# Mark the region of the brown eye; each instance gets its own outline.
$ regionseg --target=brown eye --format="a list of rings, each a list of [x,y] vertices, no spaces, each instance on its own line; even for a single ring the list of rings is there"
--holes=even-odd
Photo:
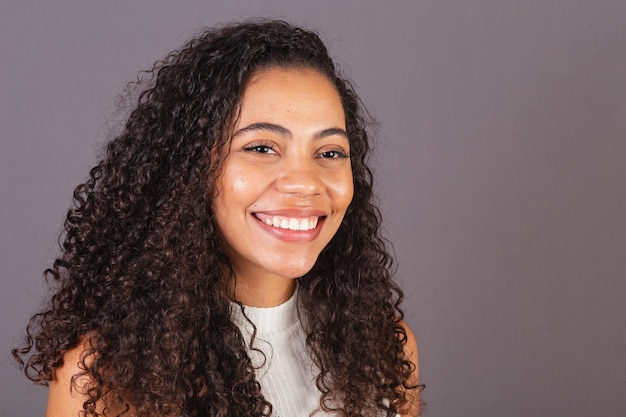
[[[348,158],[349,156],[348,154],[341,150],[328,150],[330,151],[325,151],[319,154],[319,157],[322,158],[329,159],[333,159]]]
[[[259,144],[254,144],[243,148],[244,151],[262,154],[274,154],[276,153],[273,147],[269,145]]]

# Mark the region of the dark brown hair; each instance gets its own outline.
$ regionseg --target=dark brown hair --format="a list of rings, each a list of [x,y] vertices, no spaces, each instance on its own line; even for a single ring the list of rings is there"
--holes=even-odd
[[[134,407],[137,416],[259,416],[271,413],[271,405],[264,399],[240,331],[230,318],[230,304],[225,292],[230,264],[214,222],[211,202],[220,165],[219,151],[227,145],[246,84],[255,71],[276,66],[313,68],[326,76],[335,85],[344,106],[350,149],[355,196],[336,235],[322,253],[313,269],[299,280],[309,325],[307,343],[320,372],[316,382],[323,399],[340,398],[344,415],[374,415],[378,409],[392,417],[407,400],[410,373],[414,368],[402,352],[407,336],[401,324],[401,291],[391,280],[392,261],[380,236],[380,214],[372,202],[372,174],[367,165],[369,146],[362,106],[350,84],[341,77],[318,35],[280,21],[254,21],[207,30],[153,66],[150,85],[142,92],[121,133],[108,143],[103,159],[90,171],[89,179],[74,190],[74,203],[65,220],[61,254],[45,274],[57,284],[46,308],[29,321],[26,344],[13,352],[31,380],[46,384],[63,361],[63,354],[86,339],[88,347],[81,358],[84,371],[94,382],[83,408],[88,415],[97,415],[96,404],[121,404]]]

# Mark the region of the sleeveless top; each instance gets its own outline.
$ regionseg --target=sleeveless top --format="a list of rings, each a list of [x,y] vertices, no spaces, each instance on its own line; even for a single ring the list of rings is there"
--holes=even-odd
[[[231,303],[231,315],[234,323],[239,327],[246,342],[247,352],[256,370],[256,376],[265,399],[273,405],[272,416],[279,417],[319,417],[336,415],[321,410],[320,405],[321,392],[317,389],[315,380],[320,371],[313,362],[306,346],[306,333],[303,327],[299,313],[302,309],[298,301],[299,286],[294,293],[285,303],[275,307],[259,307],[241,306],[236,303]],[[256,335],[250,346],[254,329],[251,321],[256,328]]]
[[[323,416],[330,415],[318,409],[321,394],[315,384],[315,379],[318,374],[318,369],[313,363],[305,343],[306,337],[298,312],[298,288],[291,298],[279,306],[266,308],[245,306],[241,307],[235,303],[231,304],[231,312],[233,321],[240,329],[246,341],[248,353],[256,370],[257,380],[260,384],[264,396],[273,406],[273,417],[307,417],[316,410],[315,416]],[[254,328],[248,319],[256,326],[256,334],[251,347],[250,344]]]

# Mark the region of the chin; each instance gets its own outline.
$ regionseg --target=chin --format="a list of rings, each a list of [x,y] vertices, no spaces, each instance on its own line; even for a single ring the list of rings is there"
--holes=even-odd
[[[281,268],[276,269],[275,272],[278,275],[290,279],[294,279],[299,278],[305,275],[310,272],[316,262],[314,262],[309,264],[309,263],[301,265],[294,265],[293,267]]]
[[[301,269],[293,270],[283,272],[279,272],[278,275],[285,277],[283,278],[292,279],[296,279],[301,277],[307,274],[313,268],[305,268]]]

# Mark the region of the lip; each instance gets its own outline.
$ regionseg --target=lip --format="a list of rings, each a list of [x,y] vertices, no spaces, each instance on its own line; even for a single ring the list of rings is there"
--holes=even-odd
[[[250,214],[255,222],[267,233],[280,240],[291,243],[304,243],[314,241],[320,233],[323,225],[327,217],[327,213],[316,209],[285,209],[281,210],[260,211]],[[317,217],[318,221],[315,229],[305,230],[295,230],[279,228],[266,224],[258,215],[264,218],[271,216],[276,216],[296,218],[302,218]]]
[[[263,210],[258,210],[253,213],[253,215],[260,214],[271,216],[279,216],[299,218],[310,217],[324,217],[328,215],[327,211],[311,208],[289,208],[285,209]]]

